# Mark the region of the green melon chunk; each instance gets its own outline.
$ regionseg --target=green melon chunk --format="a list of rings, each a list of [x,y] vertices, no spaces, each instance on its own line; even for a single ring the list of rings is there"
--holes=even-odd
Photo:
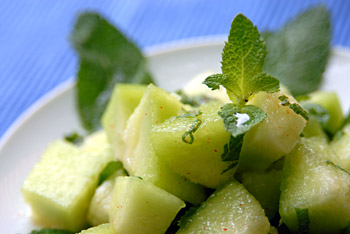
[[[267,114],[267,118],[262,122],[255,126],[245,134],[241,151],[238,171],[259,170],[266,170],[271,164],[290,152],[295,145],[299,137],[307,122],[301,115],[297,114],[287,106],[282,106],[278,97],[284,94],[280,92],[272,94],[264,92],[259,92],[246,104],[254,105],[258,107]],[[288,96],[290,102],[296,102],[293,97]]]
[[[80,231],[86,224],[86,215],[90,200],[96,188],[99,175],[102,170],[111,159],[112,155],[106,154],[89,153],[88,150],[83,150],[67,142],[61,141],[56,141],[49,146],[44,153],[39,163],[36,164],[30,174],[26,179],[22,188],[22,192],[25,200],[32,208],[34,218],[45,226],[67,229],[73,231]]]
[[[350,170],[350,124],[347,124],[342,130],[342,135],[340,138],[336,138],[331,142],[331,146],[334,151],[337,155],[339,159],[339,165],[344,168],[348,170]]]
[[[173,117],[166,120],[163,123],[153,126],[151,134],[151,141],[154,147],[155,152],[159,158],[167,163],[171,170],[190,179],[192,181],[211,188],[215,188],[233,178],[234,169],[222,174],[222,172],[230,166],[230,162],[223,162],[221,156],[224,150],[224,145],[228,143],[230,139],[230,134],[225,130],[223,122],[218,113],[222,104],[218,102],[205,103],[198,109],[193,111],[194,113],[199,111],[203,114],[191,118],[179,117]],[[194,134],[194,140],[192,144],[188,144],[182,140],[182,136],[197,119],[200,119],[202,123],[198,129]]]
[[[336,93],[337,92],[321,91],[317,91],[315,92],[310,94],[310,101],[313,103],[318,104],[325,108],[329,113],[330,117],[325,127],[326,130],[332,134],[334,134],[338,131],[342,124],[344,120],[343,112],[342,109],[340,101]]]
[[[185,106],[174,96],[159,88],[153,85],[149,85],[140,103],[128,120],[124,138],[126,144],[125,153],[122,161],[125,168],[131,175],[139,176],[161,188],[188,202],[195,204],[200,204],[206,197],[204,187],[191,182],[186,178],[172,172],[162,159],[157,156],[150,141],[150,133],[153,126],[161,123],[172,116],[178,115]]]
[[[246,233],[253,234],[268,234],[270,229],[270,224],[259,203],[241,184],[236,181],[232,181],[227,184],[213,193],[196,211],[196,212],[185,220],[183,225],[177,233],[178,234],[190,234],[209,233],[213,234],[220,233],[227,233],[242,234]]]
[[[326,140],[328,139],[326,133],[325,133],[321,124],[316,118],[312,117],[311,116],[307,124],[302,133],[303,136],[307,138],[316,137],[320,137],[325,139]]]
[[[282,170],[272,170],[267,172],[246,172],[242,174],[242,183],[247,190],[259,201],[262,207],[265,211],[266,216],[271,219],[275,216],[278,210],[279,205],[280,191],[281,178]]]
[[[310,233],[339,233],[346,228],[350,220],[350,177],[349,172],[347,172],[337,166],[338,160],[325,140],[318,138],[302,138],[294,149],[286,158],[283,170],[281,189],[280,206],[279,210],[283,223],[285,223],[291,231],[296,232],[299,228],[299,224],[297,218],[296,209],[308,209],[309,218],[310,224],[308,225]]]
[[[118,177],[116,180],[113,192],[110,213],[110,222],[116,233],[131,234],[141,233],[144,234],[164,234],[174,218],[181,208],[185,207],[185,203],[181,200],[173,195],[155,186],[151,183],[136,177]]]
[[[146,85],[128,84],[117,84],[114,88],[112,95],[105,111],[102,117],[102,125],[106,132],[109,141],[112,147],[117,159],[122,160],[124,149],[125,144],[122,138],[127,121],[130,116],[139,103],[146,89]]]
[[[87,219],[89,223],[90,224],[94,226],[109,222],[109,214],[110,206],[112,195],[113,187],[114,189],[115,178],[119,176],[126,176],[126,174],[124,168],[120,168],[114,173],[97,188],[91,200],[88,212]]]
[[[105,223],[107,224],[102,224],[88,229],[81,232],[78,234],[116,234],[113,229],[109,223]]]

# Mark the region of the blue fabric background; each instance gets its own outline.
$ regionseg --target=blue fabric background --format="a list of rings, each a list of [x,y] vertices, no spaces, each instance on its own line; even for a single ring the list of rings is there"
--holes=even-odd
[[[16,119],[31,105],[43,95],[64,81],[73,77],[77,69],[77,59],[69,44],[68,38],[77,14],[85,10],[92,10],[100,12],[116,25],[142,48],[180,39],[222,34],[227,34],[232,19],[239,11],[249,17],[260,30],[272,30],[280,28],[285,22],[301,11],[313,5],[322,4],[329,8],[332,15],[333,33],[332,45],[350,47],[350,0],[344,0],[231,0],[118,0],[112,1],[98,0],[0,0],[0,137]]]

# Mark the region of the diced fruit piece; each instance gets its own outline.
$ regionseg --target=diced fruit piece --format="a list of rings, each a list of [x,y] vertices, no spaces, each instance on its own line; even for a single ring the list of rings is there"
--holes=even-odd
[[[292,150],[307,122],[301,115],[297,114],[287,106],[282,106],[279,97],[284,94],[280,92],[271,94],[264,92],[259,92],[246,104],[254,105],[258,107],[268,115],[265,120],[252,128],[252,129],[245,134],[241,151],[238,171],[257,170],[264,170],[269,167],[272,163],[288,153]],[[291,103],[296,102],[293,97],[286,95]]]
[[[266,216],[271,219],[275,216],[279,206],[280,190],[281,178],[282,170],[271,170],[267,172],[246,172],[242,174],[242,183],[247,190],[259,201],[262,207],[265,211]]]
[[[338,97],[336,93],[337,92],[321,91],[317,91],[309,95],[311,96],[310,101],[313,103],[318,104],[325,108],[329,113],[330,117],[325,127],[326,130],[332,134],[335,134],[336,132],[341,126],[343,122],[344,118],[342,108]]]
[[[323,130],[323,128],[321,124],[316,118],[312,117],[310,117],[308,122],[302,133],[303,136],[307,138],[316,137],[320,137],[326,139],[324,140],[328,139],[326,134]]]
[[[198,110],[192,111],[202,114],[192,117],[173,117],[166,120],[163,123],[153,126],[151,134],[151,139],[155,152],[160,159],[167,163],[170,169],[175,172],[188,178],[192,181],[214,189],[219,185],[233,178],[233,169],[223,174],[221,173],[230,166],[230,162],[223,162],[221,156],[224,151],[224,145],[228,143],[230,139],[230,134],[225,130],[223,122],[218,113],[223,103],[212,102],[201,105]],[[186,131],[194,124],[198,119],[202,122],[198,129],[193,135],[194,139],[192,144],[184,142],[182,138]]]
[[[339,165],[344,168],[348,170],[350,170],[350,124],[347,124],[342,130],[341,129],[342,133],[338,138],[336,138],[331,142],[331,146],[334,151],[338,157],[339,159]]]
[[[177,233],[178,234],[193,233],[193,234],[202,233],[234,233],[241,234],[245,233],[254,234],[267,234],[270,229],[270,224],[259,203],[241,184],[236,181],[232,181],[217,190],[198,208],[194,214],[190,216],[185,220],[183,225]]]
[[[101,130],[94,133],[85,138],[85,142],[84,140],[82,147],[81,145],[81,150],[84,152],[95,155],[97,157],[101,157],[102,160],[105,160],[104,163],[111,161],[114,159],[113,152],[111,146],[108,141],[105,131]]]
[[[102,224],[98,226],[93,227],[86,230],[84,230],[78,234],[116,234],[113,229],[109,223],[105,223],[107,224]]]
[[[130,116],[139,103],[146,89],[146,85],[126,84],[117,84],[114,88],[112,95],[106,109],[102,117],[102,125],[105,130],[116,157],[115,159],[122,160],[124,149],[125,144],[122,138],[127,121]]]
[[[46,226],[54,227],[76,231],[81,230],[86,224],[86,215],[90,200],[96,188],[99,174],[111,159],[111,154],[99,154],[86,152],[75,146],[65,141],[56,141],[49,146],[44,153],[39,163],[36,164],[24,183],[22,190],[23,195],[26,201],[32,208],[34,218]]]
[[[285,223],[291,231],[295,232],[299,230],[299,225],[296,212],[296,209],[307,209],[309,218],[309,229],[310,233],[339,233],[346,228],[350,220],[350,176],[348,172],[338,166],[336,157],[325,140],[321,138],[301,138],[300,142],[286,158],[283,170],[281,189],[280,206],[279,210],[283,223]]]
[[[173,195],[155,186],[151,183],[136,177],[118,177],[116,180],[113,192],[110,213],[110,222],[116,233],[131,234],[139,233],[146,234],[163,234],[167,229],[181,208],[185,207],[185,203],[181,200]]]
[[[120,168],[114,173],[97,188],[90,203],[89,209],[87,217],[89,224],[96,226],[100,224],[107,223],[109,222],[109,213],[112,194],[113,188],[114,188],[115,178],[119,176],[126,176],[126,174],[124,168]]]
[[[190,203],[197,204],[201,203],[206,197],[204,188],[175,173],[170,171],[164,161],[157,156],[150,141],[150,133],[153,126],[161,123],[168,118],[178,115],[184,107],[178,99],[165,91],[153,85],[149,85],[140,103],[128,120],[124,136],[124,140],[126,144],[125,153],[122,161],[125,168],[131,175],[139,176],[161,188]]]

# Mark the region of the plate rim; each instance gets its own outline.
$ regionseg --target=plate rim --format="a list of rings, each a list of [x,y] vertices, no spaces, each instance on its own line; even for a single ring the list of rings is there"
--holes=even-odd
[[[46,93],[36,101],[20,114],[6,130],[0,139],[0,156],[2,151],[6,144],[25,123],[38,111],[42,108],[50,103],[54,99],[63,94],[76,85],[75,77],[70,77]],[[187,38],[169,41],[150,46],[143,49],[142,51],[145,57],[149,57],[177,51],[186,50],[192,48],[196,48],[209,46],[216,46],[223,45],[228,35],[210,35],[212,36],[207,36]],[[350,48],[342,46],[335,45],[330,47],[334,53],[350,57]]]

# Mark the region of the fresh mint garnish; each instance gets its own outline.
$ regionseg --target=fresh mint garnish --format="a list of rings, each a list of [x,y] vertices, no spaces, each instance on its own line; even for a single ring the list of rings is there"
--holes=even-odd
[[[39,230],[34,230],[30,233],[33,234],[74,234],[74,232],[66,231],[68,230],[54,229],[47,228]]]
[[[240,13],[234,19],[232,23],[230,33],[228,38],[228,42],[226,42],[223,50],[221,66],[222,74],[215,74],[208,77],[203,83],[213,90],[218,89],[220,85],[226,88],[228,94],[232,102],[240,106],[244,105],[246,103],[250,96],[260,91],[273,92],[277,92],[279,89],[279,81],[275,78],[264,73],[263,72],[263,65],[265,57],[267,53],[264,42],[260,37],[260,33],[250,20]]]
[[[198,111],[190,111],[182,115],[175,117],[178,118],[193,118],[202,114],[202,112]]]
[[[94,13],[87,12],[82,14],[78,18],[71,36],[71,42],[79,56],[80,64],[76,88],[77,94],[78,109],[84,128],[89,131],[94,131],[100,127],[100,120],[107,104],[114,86],[117,83],[136,83],[147,84],[153,82],[147,69],[146,60],[143,56],[138,48],[119,31],[105,19]]]
[[[82,144],[83,140],[84,142],[84,137],[75,132],[73,132],[64,136],[65,141],[69,142],[73,144],[78,145]]]
[[[212,98],[210,98],[204,95],[190,96],[187,95],[183,93],[184,92],[180,90],[175,93],[180,96],[180,100],[182,103],[190,105],[194,107],[198,107],[203,104],[215,100]]]
[[[273,33],[264,33],[263,35],[268,52],[264,66],[264,71],[278,78],[282,84],[286,85],[293,95],[303,95],[318,89],[322,79],[322,75],[326,67],[329,54],[329,47],[331,39],[330,21],[330,17],[326,8],[322,7],[317,7],[306,11],[284,26],[279,32]]]
[[[118,170],[122,168],[123,168],[123,166],[121,162],[112,161],[110,162],[109,162],[100,174],[98,185],[102,184],[107,178]]]
[[[226,130],[231,133],[230,142],[224,146],[224,152],[222,156],[223,161],[232,161],[232,163],[223,173],[237,165],[241,149],[244,134],[256,125],[264,120],[268,116],[262,110],[255,106],[246,104],[251,96],[261,91],[272,93],[279,91],[279,81],[275,78],[263,72],[263,66],[265,57],[267,53],[264,41],[260,38],[260,33],[250,20],[240,13],[232,21],[229,37],[223,49],[221,66],[222,74],[215,74],[208,77],[203,83],[213,90],[218,89],[221,85],[225,88],[230,99],[233,103],[227,104],[223,106],[218,114],[222,117],[224,124]]]
[[[284,95],[278,97],[281,102],[282,107],[283,106],[287,106],[297,114],[301,115],[305,120],[307,120],[309,119],[309,115],[308,111],[303,108],[300,104],[296,103],[292,103],[290,102],[288,97]]]
[[[295,210],[297,217],[299,229],[299,232],[297,233],[305,234],[309,233],[309,224],[310,224],[308,208],[301,209],[299,208],[295,208]]]

